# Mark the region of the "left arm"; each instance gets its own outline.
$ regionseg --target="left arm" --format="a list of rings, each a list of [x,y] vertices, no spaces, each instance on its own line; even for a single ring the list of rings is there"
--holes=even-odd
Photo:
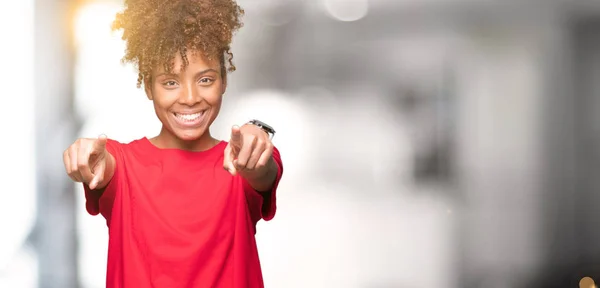
[[[231,139],[225,151],[224,164],[224,168],[234,175],[238,174],[245,179],[251,187],[260,192],[269,192],[273,187],[275,183],[279,169],[277,164],[273,157],[273,153],[274,147],[267,133],[257,126],[251,124],[247,124],[240,127],[234,126],[232,129]]]

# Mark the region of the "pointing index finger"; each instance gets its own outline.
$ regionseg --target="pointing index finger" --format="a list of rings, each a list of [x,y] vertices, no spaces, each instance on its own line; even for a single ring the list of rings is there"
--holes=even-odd
[[[102,136],[101,134],[95,142],[94,140],[93,149],[95,151],[103,151],[106,149],[107,137],[106,135],[102,134]]]
[[[232,128],[231,138],[230,142],[234,147],[239,149],[242,145],[242,136],[240,131],[240,127],[236,125],[235,124]]]

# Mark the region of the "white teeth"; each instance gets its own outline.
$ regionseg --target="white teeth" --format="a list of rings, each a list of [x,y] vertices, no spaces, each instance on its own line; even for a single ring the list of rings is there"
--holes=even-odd
[[[175,113],[174,112],[175,116],[184,121],[194,121],[198,119],[198,118],[202,116],[203,112],[199,112],[201,113],[189,114],[183,114]]]

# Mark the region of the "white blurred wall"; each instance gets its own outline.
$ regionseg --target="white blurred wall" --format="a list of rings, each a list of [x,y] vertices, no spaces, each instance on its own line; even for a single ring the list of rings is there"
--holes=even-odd
[[[35,157],[34,153],[35,135],[34,83],[32,74],[34,57],[33,46],[34,13],[32,0],[3,1],[0,11],[0,35],[4,40],[0,46],[0,55],[3,67],[0,71],[0,77],[3,81],[1,98],[3,102],[0,118],[0,130],[3,134],[0,144],[0,181],[3,187],[0,191],[0,260],[0,287],[35,287],[37,279],[36,258],[30,246],[24,244],[34,224],[36,204],[35,185]]]

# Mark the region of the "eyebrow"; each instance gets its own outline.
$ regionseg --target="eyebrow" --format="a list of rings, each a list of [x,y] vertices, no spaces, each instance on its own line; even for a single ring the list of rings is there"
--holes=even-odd
[[[216,70],[211,68],[207,69],[206,69],[195,74],[197,75],[195,76],[199,76],[210,72],[214,72],[214,73],[218,74],[220,73]]]
[[[219,73],[217,70],[210,68],[203,70],[197,73],[196,72],[196,76],[202,75],[207,73],[212,72],[219,74]],[[169,73],[164,72],[166,73],[161,73],[155,76],[155,77],[168,76],[178,76],[177,74]]]

